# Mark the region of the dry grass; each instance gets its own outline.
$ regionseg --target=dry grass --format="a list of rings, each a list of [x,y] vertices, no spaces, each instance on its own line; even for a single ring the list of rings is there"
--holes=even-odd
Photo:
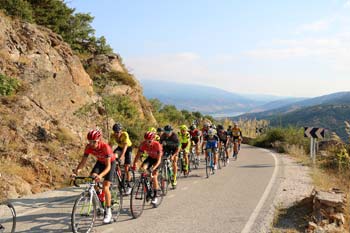
[[[0,170],[1,172],[11,176],[18,176],[30,184],[34,184],[37,178],[37,175],[33,168],[26,166],[22,166],[17,163],[15,163],[11,160],[12,161],[8,160],[4,161],[1,161]]]

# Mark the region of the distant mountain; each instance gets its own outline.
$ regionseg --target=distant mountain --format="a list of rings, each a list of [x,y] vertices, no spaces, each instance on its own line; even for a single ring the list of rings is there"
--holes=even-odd
[[[298,110],[303,108],[317,105],[328,104],[328,105],[335,104],[350,104],[350,92],[337,92],[339,93],[335,93],[318,97],[306,99],[305,100],[294,102],[292,99],[292,103],[276,108],[271,109],[267,111],[260,112],[254,113],[247,113],[239,116],[237,117],[252,119],[254,118],[259,119],[264,119],[268,118],[277,114],[279,115],[284,114]],[[272,103],[268,103],[267,106],[273,106],[273,101]]]
[[[301,101],[279,108],[263,112],[245,114],[232,118],[235,119],[241,118],[246,119],[265,119],[270,121],[271,126],[286,126],[291,125],[301,127],[320,127],[329,129],[329,130],[337,133],[342,139],[347,141],[349,136],[346,134],[344,121],[350,121],[350,92],[339,92],[333,94],[322,96]]]
[[[217,88],[205,86],[189,84],[184,84],[173,82],[149,80],[140,80],[144,90],[144,95],[148,98],[156,98],[166,104],[170,104],[174,105],[178,108],[193,111],[199,111],[205,114],[220,114],[233,116],[245,112],[247,112],[261,105],[266,103],[266,101],[253,100],[242,96],[238,94],[230,92]]]
[[[281,108],[295,103],[304,100],[308,99],[306,98],[295,98],[289,97],[291,98],[286,98],[280,99],[266,103],[266,104],[259,106],[256,108],[250,111],[250,113],[254,113],[267,111],[269,110]]]

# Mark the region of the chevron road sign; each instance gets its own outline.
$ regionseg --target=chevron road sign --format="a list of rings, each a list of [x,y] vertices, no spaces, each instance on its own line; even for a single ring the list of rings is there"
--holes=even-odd
[[[325,134],[325,129],[323,128],[304,127],[304,137],[314,138],[323,139]]]

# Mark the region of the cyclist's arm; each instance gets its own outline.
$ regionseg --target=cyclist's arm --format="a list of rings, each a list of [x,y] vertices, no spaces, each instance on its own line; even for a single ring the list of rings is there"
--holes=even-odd
[[[87,161],[88,155],[89,154],[84,154],[80,162],[77,167],[74,171],[75,174],[78,174],[80,171],[85,165]]]
[[[139,160],[141,153],[142,153],[144,152],[139,149],[137,153],[133,162],[133,166],[135,167],[136,166],[136,162]]]
[[[163,155],[164,154],[160,151],[158,152],[159,154],[156,164],[152,167],[154,167],[154,169],[158,168],[158,167],[161,163],[161,159]]]
[[[128,147],[126,143],[123,145],[123,149],[122,152],[120,156],[120,160],[121,159],[124,157]]]

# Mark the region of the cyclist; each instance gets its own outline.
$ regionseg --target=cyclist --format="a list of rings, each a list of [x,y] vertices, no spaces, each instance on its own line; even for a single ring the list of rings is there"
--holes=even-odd
[[[184,159],[186,166],[185,164],[184,170],[186,175],[188,175],[189,171],[188,168],[189,162],[188,155],[190,151],[191,142],[190,139],[190,135],[188,131],[188,129],[186,125],[181,125],[180,128],[180,132],[178,133],[179,141],[179,149],[184,151]]]
[[[202,130],[201,129],[202,135],[202,147],[201,145],[202,149],[202,153],[203,152],[204,144],[205,146],[204,138],[208,135],[208,131],[210,127],[210,123],[206,122],[204,122]]]
[[[173,128],[169,125],[168,125],[164,127],[164,132],[160,138],[160,142],[163,146],[164,154],[165,155],[171,156],[171,158],[173,169],[172,185],[175,188],[177,184],[176,175],[177,177],[177,164],[179,148],[179,140],[177,134],[173,132]]]
[[[114,172],[116,168],[116,157],[111,148],[108,144],[102,141],[102,133],[98,130],[90,130],[87,135],[88,143],[85,148],[84,154],[80,162],[75,170],[73,170],[72,178],[74,179],[85,165],[87,161],[89,154],[94,155],[97,159],[97,161],[91,172],[91,176],[95,177],[95,179],[98,183],[104,177],[103,186],[103,190],[105,194],[106,206],[106,213],[102,223],[110,223],[112,219],[111,204],[111,198],[110,187],[112,180],[114,176]]]
[[[191,138],[192,145],[194,145],[196,149],[196,154],[198,162],[200,159],[200,155],[199,150],[200,142],[201,132],[197,129],[195,124],[192,124],[190,127],[190,131],[189,131]]]
[[[213,149],[214,157],[214,170],[217,170],[217,163],[218,159],[217,152],[219,139],[217,135],[215,134],[215,130],[211,128],[211,129],[208,130],[208,134],[204,137],[205,149],[205,157],[207,160],[208,153],[207,149]]]
[[[227,163],[229,163],[229,160],[228,145],[229,140],[230,142],[229,137],[227,131],[225,131],[223,126],[222,125],[218,125],[217,129],[218,131],[217,130],[217,135],[220,141],[219,145],[219,149],[221,149],[222,143],[225,147],[225,151]]]
[[[234,123],[234,127],[232,129],[233,142],[235,143],[237,140],[238,144],[238,150],[233,152],[233,157],[236,157],[238,153],[238,152],[240,149],[241,138],[243,137],[241,129],[239,128],[237,123]]]
[[[152,181],[154,190],[154,196],[152,201],[153,205],[157,203],[157,191],[159,190],[159,186],[157,178],[158,174],[158,168],[161,163],[161,159],[163,154],[162,146],[159,142],[155,140],[156,133],[149,131],[144,134],[144,140],[141,144],[139,148],[138,152],[134,160],[132,169],[135,170],[136,168],[136,163],[140,157],[145,151],[148,155],[147,159],[143,161],[142,165],[141,163],[141,168],[145,170],[150,169],[152,173]]]
[[[131,184],[130,186],[131,176],[129,170],[130,170],[130,166],[132,158],[132,143],[127,132],[125,131],[120,123],[117,123],[113,125],[113,133],[112,133],[110,138],[109,145],[114,146],[112,145],[117,144],[117,148],[112,152],[117,153],[119,159],[124,159],[124,165],[128,189],[127,187],[126,193],[128,196],[131,192]]]

